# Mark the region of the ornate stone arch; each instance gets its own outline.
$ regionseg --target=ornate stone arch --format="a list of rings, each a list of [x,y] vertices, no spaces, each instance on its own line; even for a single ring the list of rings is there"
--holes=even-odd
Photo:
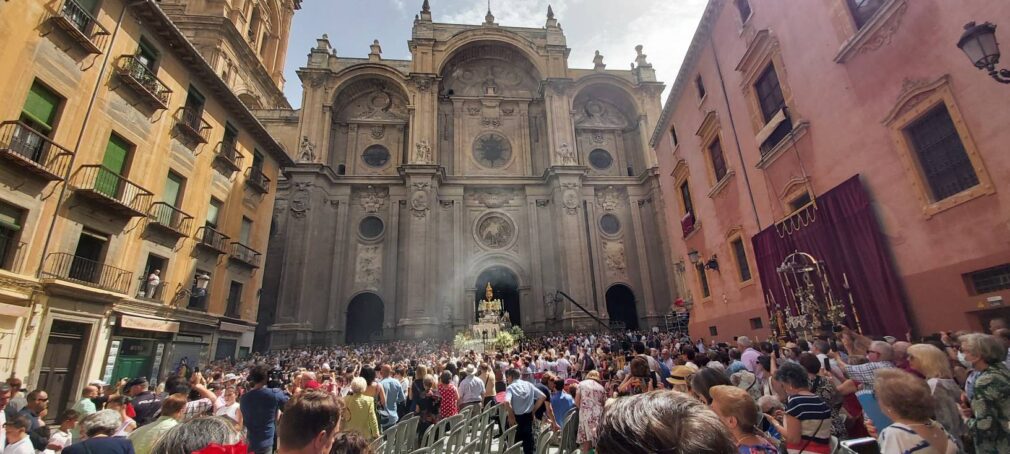
[[[502,267],[507,269],[513,273],[517,278],[520,289],[524,288],[529,286],[530,279],[526,269],[513,255],[500,252],[490,252],[479,256],[472,261],[465,282],[469,284],[476,281],[480,274],[489,269],[495,267]]]
[[[580,162],[591,165],[591,174],[609,176],[624,176],[627,168],[635,175],[649,167],[648,151],[642,138],[641,109],[637,97],[622,84],[609,77],[595,77],[588,81],[582,81],[574,92],[571,107],[576,136],[577,150]],[[612,164],[601,167],[594,163],[594,154],[600,154],[601,150],[608,155]]]
[[[355,83],[365,79],[378,79],[389,84],[397,89],[408,101],[410,92],[407,83],[407,78],[401,73],[387,66],[371,63],[363,63],[350,66],[334,74],[336,80],[340,80],[333,87],[332,91],[333,95],[331,100],[331,105],[335,105],[338,96],[350,86]]]
[[[441,74],[444,70],[446,65],[451,62],[458,52],[477,42],[486,42],[509,46],[525,55],[527,60],[535,67],[540,78],[545,78],[547,73],[542,57],[538,52],[537,45],[532,41],[516,33],[507,30],[482,28],[480,29],[469,29],[456,34],[445,41],[445,47],[441,53],[442,58],[436,65],[436,73]]]
[[[639,95],[636,91],[635,85],[631,82],[614,74],[602,73],[594,73],[578,79],[572,86],[572,92],[576,95],[572,97],[572,107],[574,108],[575,98],[585,89],[594,85],[607,85],[615,87],[624,92],[631,100],[635,106],[636,110],[640,110]]]

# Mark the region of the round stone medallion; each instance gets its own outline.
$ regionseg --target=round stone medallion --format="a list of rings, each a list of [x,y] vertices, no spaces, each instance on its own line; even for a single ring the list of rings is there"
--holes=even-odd
[[[516,229],[512,221],[503,215],[495,213],[486,216],[479,221],[476,227],[476,232],[477,240],[486,247],[494,249],[504,248],[511,244],[515,236]]]
[[[489,132],[481,135],[474,141],[473,148],[473,157],[477,163],[484,167],[491,168],[501,168],[508,164],[512,156],[511,146],[509,140],[504,136],[497,133]]]

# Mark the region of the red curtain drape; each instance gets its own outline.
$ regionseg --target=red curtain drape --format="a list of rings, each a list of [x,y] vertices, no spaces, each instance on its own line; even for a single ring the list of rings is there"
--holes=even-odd
[[[843,273],[847,278],[864,333],[871,335],[892,335],[902,339],[911,328],[906,312],[904,293],[887,244],[859,175],[856,175],[816,198],[816,208],[810,207],[795,216],[807,216],[813,221],[787,234],[782,227],[770,226],[752,238],[752,242],[760,279],[767,301],[772,294],[775,301],[784,306],[786,299],[777,269],[788,255],[796,251],[805,252],[825,263],[830,286],[836,298],[847,302],[848,296],[843,286]],[[850,312],[847,324],[855,328],[855,323]]]

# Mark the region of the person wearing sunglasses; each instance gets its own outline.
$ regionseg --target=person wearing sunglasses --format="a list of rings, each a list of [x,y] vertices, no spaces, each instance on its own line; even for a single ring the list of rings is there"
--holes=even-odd
[[[28,431],[27,431],[32,444],[36,450],[41,450],[45,449],[48,439],[40,434],[38,429],[45,426],[44,418],[48,409],[49,399],[47,394],[44,390],[38,389],[29,393],[26,397],[27,402],[26,406],[19,411],[18,415],[26,418],[30,424]]]

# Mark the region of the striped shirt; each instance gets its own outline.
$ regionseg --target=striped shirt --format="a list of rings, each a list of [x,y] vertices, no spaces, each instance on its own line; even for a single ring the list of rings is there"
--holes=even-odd
[[[787,445],[788,451],[792,453],[796,452],[819,453],[822,447],[828,447],[830,440],[832,424],[831,417],[831,410],[821,397],[814,395],[794,395],[789,397],[785,410],[787,414],[799,420],[801,425],[802,439],[800,443]]]

